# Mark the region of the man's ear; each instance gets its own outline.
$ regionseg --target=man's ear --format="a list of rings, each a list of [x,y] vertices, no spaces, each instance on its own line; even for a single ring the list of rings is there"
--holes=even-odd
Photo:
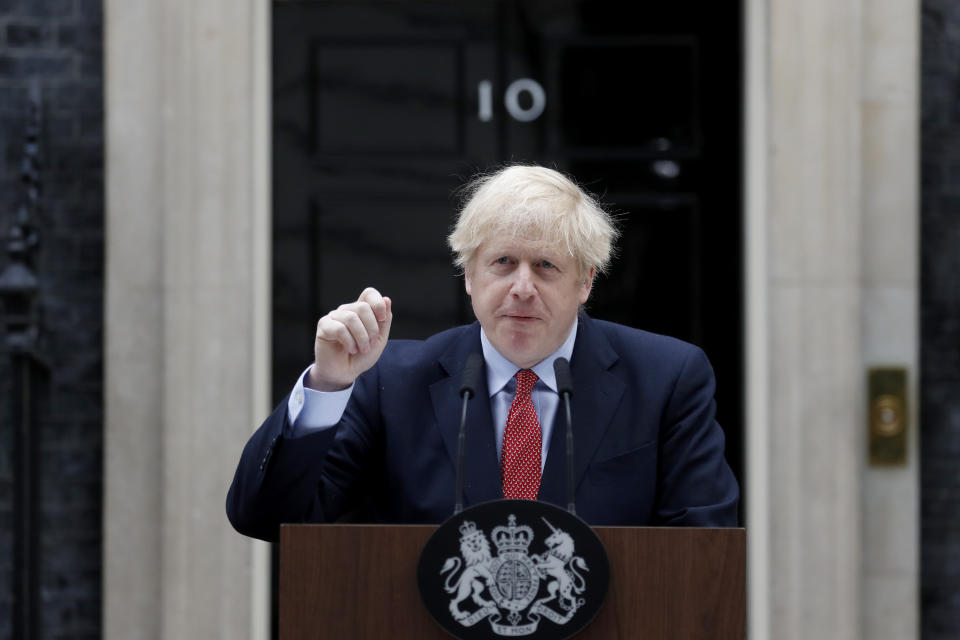
[[[585,280],[582,285],[580,298],[579,300],[580,304],[585,304],[588,299],[592,289],[592,286],[595,274],[595,268],[591,267]]]
[[[465,290],[468,296],[471,295],[471,280],[468,269],[464,271],[464,276]]]

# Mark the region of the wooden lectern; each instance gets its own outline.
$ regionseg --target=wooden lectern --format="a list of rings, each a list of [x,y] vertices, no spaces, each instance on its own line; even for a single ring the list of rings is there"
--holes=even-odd
[[[336,638],[389,640],[394,638],[445,639],[450,637],[431,617],[421,602],[416,580],[416,569],[421,549],[436,528],[432,526],[334,525],[283,525],[280,536],[279,599],[279,636],[281,640]],[[606,547],[611,567],[610,587],[605,604],[595,619],[577,638],[611,640],[745,639],[746,609],[745,531],[736,529],[598,527],[594,529]]]

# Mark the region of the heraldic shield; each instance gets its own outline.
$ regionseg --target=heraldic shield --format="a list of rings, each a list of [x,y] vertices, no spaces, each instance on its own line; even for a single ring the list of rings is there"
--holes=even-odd
[[[435,620],[453,636],[467,640],[487,638],[518,637],[541,639],[569,638],[588,625],[602,606],[609,584],[609,562],[601,541],[587,524],[568,512],[548,503],[519,500],[499,500],[476,505],[448,519],[429,539],[422,552],[418,567],[418,583],[423,602]]]

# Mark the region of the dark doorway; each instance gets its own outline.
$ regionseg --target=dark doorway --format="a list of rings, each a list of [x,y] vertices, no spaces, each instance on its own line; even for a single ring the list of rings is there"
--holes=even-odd
[[[392,337],[419,338],[474,318],[443,242],[457,204],[452,192],[476,171],[507,161],[534,161],[568,172],[610,206],[621,219],[623,235],[613,273],[598,282],[588,308],[593,315],[695,342],[707,352],[717,372],[718,417],[728,436],[727,456],[742,481],[741,66],[741,16],[739,3],[568,2],[274,2],[273,311],[274,399],[281,400],[310,361],[316,319],[371,284],[393,297],[395,316]]]

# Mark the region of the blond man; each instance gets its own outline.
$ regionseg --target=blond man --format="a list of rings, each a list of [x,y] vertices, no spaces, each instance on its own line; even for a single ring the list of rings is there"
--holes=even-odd
[[[575,390],[572,412],[576,447],[574,470],[578,514],[593,525],[736,526],[739,489],[724,459],[724,434],[714,418],[714,377],[708,361],[700,349],[677,340],[591,318],[581,308],[589,298],[595,276],[609,266],[617,233],[612,219],[593,198],[563,174],[548,168],[514,165],[480,178],[467,187],[468,198],[448,239],[478,322],[448,330],[423,341],[389,340],[393,303],[374,288],[366,288],[356,301],[342,305],[318,320],[313,360],[290,394],[247,442],[227,499],[227,514],[238,532],[274,541],[281,522],[330,522],[364,504],[368,518],[384,522],[437,524],[453,512],[460,376],[471,353],[483,355],[484,374],[467,416],[464,498],[467,505],[505,497],[565,504],[562,428],[556,427],[559,401],[553,363],[558,358],[569,359]]]

